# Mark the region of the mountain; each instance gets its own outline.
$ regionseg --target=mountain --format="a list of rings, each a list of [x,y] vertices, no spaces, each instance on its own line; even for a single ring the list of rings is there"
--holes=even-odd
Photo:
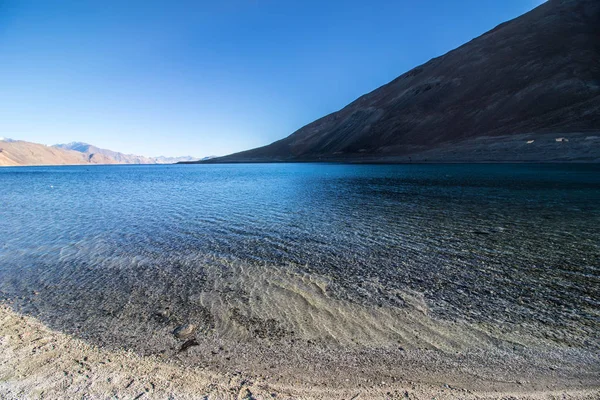
[[[184,161],[196,161],[200,159],[191,156],[177,157],[167,157],[163,156],[157,157],[149,157],[127,154],[101,148],[82,142],[73,142],[66,144],[59,144],[52,146],[57,148],[76,151],[84,154],[91,163],[106,163],[104,160],[112,160],[107,163],[121,164],[169,164]]]
[[[0,138],[0,166],[45,165],[68,165],[91,164],[164,164],[198,160],[192,157],[159,157],[153,158],[126,154],[99,148],[95,146],[79,142],[50,146],[34,143],[4,138]]]
[[[160,157],[154,157],[153,160],[158,164],[170,164],[182,162],[192,162],[201,160],[206,158],[207,157],[203,158],[199,159],[200,158],[190,156],[172,157],[158,156]]]
[[[383,86],[361,97],[342,109],[307,125],[285,138],[267,146],[215,159],[208,162],[333,161],[559,161],[600,161],[600,141],[596,133],[600,132],[600,0],[550,0],[532,11],[497,27],[460,47],[411,70]]]
[[[134,155],[128,155],[110,150],[98,148],[98,147],[85,143],[79,142],[74,142],[66,144],[57,144],[52,147],[68,150],[76,151],[84,154],[90,163],[99,163],[103,164],[108,163],[113,164],[156,164],[155,160],[147,157]],[[105,162],[109,160],[112,162]]]
[[[40,165],[86,164],[89,163],[82,153],[47,146],[40,144],[3,138],[0,141],[0,166]]]

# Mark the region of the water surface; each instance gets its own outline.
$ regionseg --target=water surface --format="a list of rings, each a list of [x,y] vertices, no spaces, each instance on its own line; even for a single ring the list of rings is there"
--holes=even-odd
[[[376,347],[394,343],[450,349],[469,346],[447,332],[436,340],[430,332],[425,344],[409,338],[420,334],[407,325],[424,323],[421,333],[433,330],[424,320],[392,325],[398,314],[415,309],[432,321],[465,324],[496,332],[524,334],[559,345],[598,350],[600,326],[600,167],[595,165],[398,165],[262,164],[254,165],[119,166],[34,167],[0,169],[0,296],[17,310],[37,316],[51,326],[99,343],[135,348],[143,345],[140,335],[169,332],[179,324],[194,320],[206,335],[235,338],[299,338]]]

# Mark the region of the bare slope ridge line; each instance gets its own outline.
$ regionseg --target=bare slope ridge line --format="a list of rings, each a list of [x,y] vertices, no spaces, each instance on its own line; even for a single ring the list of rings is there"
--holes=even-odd
[[[599,141],[585,139],[600,131],[600,0],[551,0],[514,20],[504,23],[475,39],[402,75],[385,85],[361,97],[342,109],[306,125],[289,136],[266,146],[215,159],[209,162],[323,161],[366,160],[408,161],[414,158],[424,161],[507,161],[523,159],[527,161],[600,161]],[[574,133],[580,135],[574,140],[561,142],[562,146],[548,145],[534,151],[537,135],[555,134],[555,137],[543,137],[550,143]],[[473,152],[475,147],[485,153],[496,145],[496,137],[504,150],[487,152],[487,157]],[[476,141],[484,137],[486,146]],[[523,147],[532,139],[532,147]]]
[[[120,164],[166,164],[184,161],[196,161],[200,159],[191,156],[175,157],[167,157],[163,156],[157,157],[148,157],[130,154],[126,154],[106,149],[99,148],[93,145],[81,142],[74,142],[66,144],[59,144],[52,146],[54,147],[81,152],[87,156],[90,162],[95,163],[95,160],[102,160],[106,158],[113,160],[113,163]]]
[[[0,142],[0,166],[46,165],[76,165],[89,163],[84,154],[74,151],[61,149],[30,142],[9,140],[9,141],[4,140]]]
[[[86,156],[91,163],[96,163],[96,161],[101,161],[100,163],[106,163],[102,161],[108,159],[112,161],[112,163],[125,164],[155,164],[154,160],[148,157],[126,154],[110,150],[98,148],[98,147],[85,143],[79,142],[74,142],[67,144],[58,144],[53,146],[53,147],[80,152]]]
[[[125,154],[100,148],[85,143],[77,142],[52,146],[3,138],[0,141],[0,166],[52,165],[79,165],[102,164],[165,164],[183,161],[193,161],[198,159],[191,157],[148,157]]]

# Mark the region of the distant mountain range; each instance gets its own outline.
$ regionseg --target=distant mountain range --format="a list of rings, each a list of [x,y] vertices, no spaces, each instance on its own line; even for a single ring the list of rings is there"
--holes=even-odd
[[[361,97],[342,109],[307,125],[285,138],[267,146],[214,159],[208,162],[339,161],[372,162],[453,161],[600,161],[600,17],[600,0],[550,0],[530,12],[501,25],[460,47],[411,70],[383,86]]]
[[[126,154],[110,150],[98,148],[98,147],[85,143],[79,142],[73,142],[66,144],[59,144],[52,146],[54,147],[67,150],[73,150],[85,154],[91,163],[106,163],[104,162],[97,162],[94,160],[114,160],[116,164],[169,164],[184,161],[195,161],[200,159],[191,156],[175,157],[167,157],[163,156],[157,157],[149,157]]]
[[[5,138],[0,138],[0,166],[50,165],[108,164],[166,164],[195,161],[200,159],[189,156],[181,157],[147,157],[127,154],[100,148],[86,143],[76,142],[51,146]]]

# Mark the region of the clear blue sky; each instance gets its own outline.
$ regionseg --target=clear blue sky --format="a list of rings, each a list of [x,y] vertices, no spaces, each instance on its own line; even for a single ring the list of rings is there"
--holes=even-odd
[[[83,0],[0,0],[0,136],[48,144],[81,141],[123,152],[145,155],[222,155],[266,144],[286,136],[312,120],[339,109],[356,98],[435,56],[439,56],[488,30],[541,4],[541,0],[398,0],[392,1],[318,0],[225,0],[221,1]]]

